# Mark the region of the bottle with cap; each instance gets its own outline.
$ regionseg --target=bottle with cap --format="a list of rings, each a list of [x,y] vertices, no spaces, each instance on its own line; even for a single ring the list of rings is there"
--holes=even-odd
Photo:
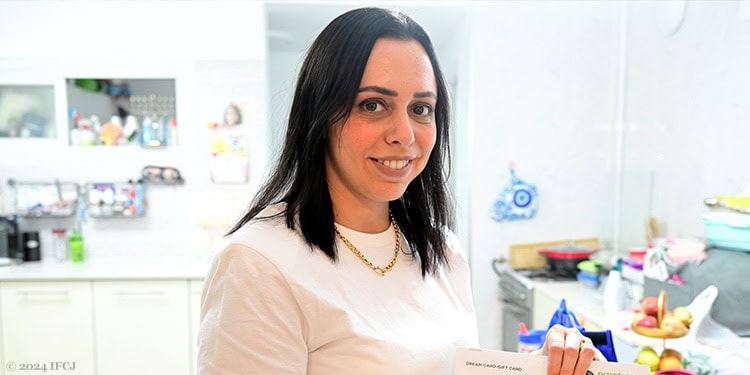
[[[75,263],[79,263],[83,262],[84,258],[84,252],[83,239],[79,231],[75,230],[74,229],[70,237],[70,254],[71,261]]]
[[[68,248],[68,242],[65,229],[55,229],[52,231],[54,239],[54,257],[57,262],[63,262],[67,260],[69,251]]]
[[[625,309],[627,306],[627,292],[623,283],[621,275],[621,271],[623,266],[623,260],[619,257],[617,261],[610,271],[603,292],[603,304],[605,312],[608,316],[615,316]]]
[[[518,352],[521,353],[531,353],[540,349],[544,342],[546,335],[547,330],[540,330],[538,329],[529,331],[524,322],[519,322],[519,329]]]

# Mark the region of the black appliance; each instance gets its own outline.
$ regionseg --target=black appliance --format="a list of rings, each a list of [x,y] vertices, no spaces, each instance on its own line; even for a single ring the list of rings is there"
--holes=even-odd
[[[11,215],[7,216],[0,216],[0,257],[20,259],[20,260],[24,259],[24,250],[22,240],[22,235],[19,229],[18,218],[16,215]]]
[[[23,248],[24,258],[23,256],[24,261],[41,261],[40,243],[39,232],[22,232],[23,244]]]

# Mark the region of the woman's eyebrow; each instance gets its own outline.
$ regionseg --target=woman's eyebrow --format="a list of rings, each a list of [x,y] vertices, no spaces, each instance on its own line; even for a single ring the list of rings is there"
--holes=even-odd
[[[396,91],[382,87],[378,86],[366,86],[360,88],[357,92],[375,92],[379,93],[383,95],[392,96],[396,97],[398,94]],[[422,92],[418,92],[414,93],[413,98],[425,98],[429,97],[432,98],[437,99],[437,95],[431,91],[426,91]]]
[[[368,91],[380,93],[380,94],[390,96],[398,96],[398,94],[396,91],[385,88],[378,86],[364,86],[366,87],[362,87],[357,91],[360,92],[364,92]]]
[[[430,97],[436,99],[437,99],[437,95],[431,91],[426,91],[424,92],[418,92],[414,93],[413,97],[416,98],[423,98]]]

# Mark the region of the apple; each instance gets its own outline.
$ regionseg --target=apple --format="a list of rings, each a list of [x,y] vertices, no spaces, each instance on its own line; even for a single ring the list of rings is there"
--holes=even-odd
[[[680,320],[687,328],[691,325],[693,321],[693,317],[689,310],[685,307],[681,306],[674,309],[673,308],[672,314]]]
[[[641,305],[645,314],[653,316],[656,316],[658,311],[658,299],[655,297],[646,297],[641,301]]]
[[[687,329],[686,325],[678,318],[673,315],[666,315],[662,320],[660,324],[660,328],[670,332],[678,332],[683,331]]]
[[[659,367],[660,361],[661,359],[653,348],[649,346],[646,346],[641,349],[638,354],[636,358],[636,363],[649,366],[652,371],[656,371]]]
[[[639,311],[636,311],[633,316],[632,321],[632,325],[637,325],[638,322],[642,319],[647,316],[647,315]]]
[[[638,321],[637,321],[636,325],[640,327],[649,328],[656,328],[657,326],[657,320],[655,317],[651,316],[645,316]]]

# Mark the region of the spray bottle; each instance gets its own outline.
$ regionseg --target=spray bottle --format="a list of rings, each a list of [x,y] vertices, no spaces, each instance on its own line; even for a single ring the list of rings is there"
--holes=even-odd
[[[81,233],[82,229],[82,224],[85,220],[85,202],[82,194],[79,194],[79,217],[69,239],[70,243],[70,251],[71,253],[70,258],[73,263],[80,263],[84,261],[84,247],[83,238]]]

